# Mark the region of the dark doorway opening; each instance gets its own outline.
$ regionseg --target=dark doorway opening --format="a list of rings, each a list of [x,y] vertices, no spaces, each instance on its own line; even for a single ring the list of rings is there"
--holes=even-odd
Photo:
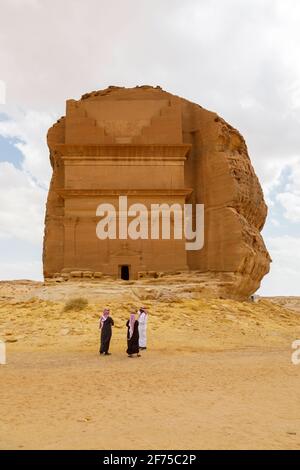
[[[129,266],[127,265],[121,265],[120,270],[120,276],[122,280],[129,280]]]

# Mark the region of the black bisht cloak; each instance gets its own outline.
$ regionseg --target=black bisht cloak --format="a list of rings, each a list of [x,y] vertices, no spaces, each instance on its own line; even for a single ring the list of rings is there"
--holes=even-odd
[[[101,335],[100,354],[107,353],[108,353],[109,349],[110,342],[112,334],[112,326],[114,325],[114,321],[111,317],[107,317],[107,319],[103,322],[101,330]]]
[[[127,351],[126,351],[128,355],[135,354],[139,353],[139,332],[138,327],[139,323],[137,319],[136,322],[135,320],[133,333],[131,339],[130,336],[130,324],[129,319],[126,324],[128,330],[127,333]]]

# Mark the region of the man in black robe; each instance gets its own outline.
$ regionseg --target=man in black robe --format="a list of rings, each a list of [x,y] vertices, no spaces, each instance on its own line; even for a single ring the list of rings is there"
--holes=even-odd
[[[99,350],[100,355],[110,355],[109,351],[109,347],[112,334],[112,326],[114,325],[114,321],[113,320],[109,315],[110,312],[109,309],[104,309],[100,322],[99,328],[101,332],[100,341],[100,352]]]
[[[130,357],[131,358],[133,354],[137,354],[137,357],[140,357],[139,350],[139,330],[138,326],[139,324],[138,320],[135,319],[135,315],[136,314],[132,313],[130,314],[130,318],[127,322],[126,325],[128,330],[127,333],[127,351],[128,357]]]

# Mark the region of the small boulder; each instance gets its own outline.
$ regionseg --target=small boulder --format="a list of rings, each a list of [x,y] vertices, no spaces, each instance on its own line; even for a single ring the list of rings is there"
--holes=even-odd
[[[94,272],[94,278],[102,278],[103,274],[102,272]]]
[[[71,271],[70,274],[71,277],[76,278],[81,278],[82,276],[82,272],[80,271]]]
[[[85,271],[82,273],[84,279],[85,278],[92,278],[93,276],[93,272],[89,271]]]

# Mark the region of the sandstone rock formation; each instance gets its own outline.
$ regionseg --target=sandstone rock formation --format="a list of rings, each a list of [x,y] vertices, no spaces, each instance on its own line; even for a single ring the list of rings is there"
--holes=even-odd
[[[254,172],[243,137],[220,117],[198,105],[164,91],[159,87],[142,86],[130,89],[115,87],[83,95],[80,101],[67,100],[66,114],[48,131],[48,142],[53,173],[47,203],[43,258],[45,279],[64,274],[64,279],[105,275],[123,278],[124,266],[129,279],[138,279],[153,273],[153,278],[176,273],[185,273],[189,276],[212,279],[218,295],[239,298],[245,297],[256,291],[262,278],[269,270],[270,258],[260,233],[266,219],[267,209],[259,182]],[[205,246],[199,251],[186,251],[184,240],[99,240],[96,236],[96,208],[102,201],[115,204],[119,195],[127,195],[131,202],[142,202],[148,207],[152,202],[167,203],[203,203],[205,207]]]

